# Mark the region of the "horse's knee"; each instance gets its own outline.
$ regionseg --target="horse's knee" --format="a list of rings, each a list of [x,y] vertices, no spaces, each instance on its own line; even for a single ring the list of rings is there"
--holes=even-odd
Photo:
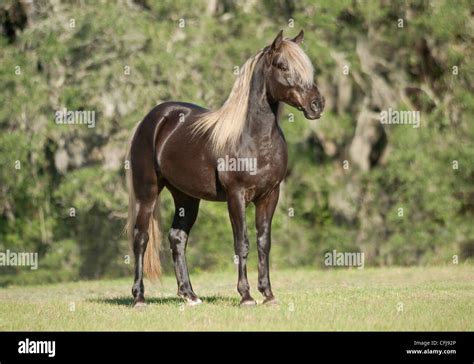
[[[249,242],[247,238],[237,242],[235,246],[235,252],[238,256],[243,258],[247,258],[249,253]]]

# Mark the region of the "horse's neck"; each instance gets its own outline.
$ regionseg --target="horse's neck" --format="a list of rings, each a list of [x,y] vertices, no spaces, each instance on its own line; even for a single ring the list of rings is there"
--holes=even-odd
[[[272,102],[268,99],[264,83],[263,66],[263,61],[261,58],[255,67],[254,73],[252,79],[252,83],[250,93],[246,128],[244,129],[244,133],[249,133],[253,139],[268,138],[278,127],[278,119],[280,106],[280,102]]]

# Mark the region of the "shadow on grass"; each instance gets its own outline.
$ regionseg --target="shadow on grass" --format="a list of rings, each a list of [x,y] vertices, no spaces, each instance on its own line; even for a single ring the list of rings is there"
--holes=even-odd
[[[234,298],[221,296],[205,296],[200,298],[204,304],[225,305],[239,306],[239,302],[238,298]],[[130,297],[114,297],[112,298],[101,298],[88,300],[89,302],[106,304],[124,306],[132,306],[134,300]],[[149,298],[146,298],[146,304],[153,304],[166,305],[170,304],[177,305],[185,302],[184,300],[178,297],[153,297]]]

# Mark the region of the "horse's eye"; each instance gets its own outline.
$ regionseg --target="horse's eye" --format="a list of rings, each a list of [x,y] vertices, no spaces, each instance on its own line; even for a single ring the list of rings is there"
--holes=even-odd
[[[288,67],[285,64],[281,63],[278,63],[274,64],[277,68],[285,72],[288,71]]]

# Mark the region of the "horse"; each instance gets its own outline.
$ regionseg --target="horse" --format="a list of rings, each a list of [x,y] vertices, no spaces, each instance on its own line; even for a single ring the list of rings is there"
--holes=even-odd
[[[143,277],[158,278],[161,270],[159,256],[161,240],[158,222],[160,193],[166,187],[172,195],[175,207],[173,222],[168,235],[178,288],[178,295],[190,305],[202,303],[192,288],[185,255],[189,235],[198,214],[200,200],[226,202],[232,228],[235,254],[238,264],[237,290],[241,297],[240,306],[255,305],[256,301],[252,298],[247,277],[247,260],[249,249],[246,220],[246,208],[251,202],[255,205],[258,257],[258,289],[263,296],[265,304],[277,303],[270,282],[269,263],[272,218],[279,198],[280,185],[287,173],[287,145],[278,121],[282,104],[286,103],[303,112],[305,118],[313,120],[321,117],[325,102],[314,81],[313,65],[301,46],[304,36],[303,30],[292,39],[284,37],[282,29],[270,45],[265,47],[244,63],[224,104],[218,110],[209,110],[191,103],[172,101],[162,103],[153,108],[133,130],[126,157],[129,163],[127,172],[129,203],[127,226],[129,243],[135,259],[135,275],[132,289],[133,307],[143,307],[145,303]],[[242,168],[222,168],[222,160],[254,160],[257,167],[251,172]]]

